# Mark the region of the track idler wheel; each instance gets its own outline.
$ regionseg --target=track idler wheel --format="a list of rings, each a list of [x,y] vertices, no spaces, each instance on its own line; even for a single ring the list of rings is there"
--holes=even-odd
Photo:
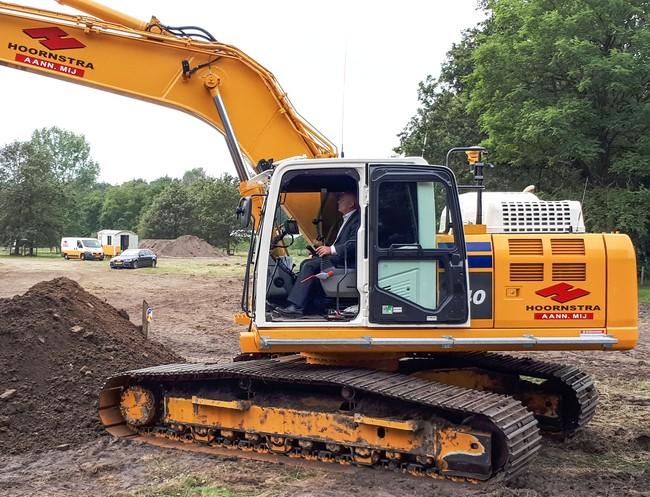
[[[120,411],[125,421],[131,426],[140,427],[148,425],[154,420],[156,412],[156,404],[154,394],[148,389],[138,386],[130,386],[122,394],[120,400]]]

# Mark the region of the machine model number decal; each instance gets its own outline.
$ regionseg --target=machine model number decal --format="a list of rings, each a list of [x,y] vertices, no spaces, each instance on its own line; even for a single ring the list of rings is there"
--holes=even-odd
[[[470,271],[469,275],[470,293],[471,319],[492,319],[492,272],[480,272]]]

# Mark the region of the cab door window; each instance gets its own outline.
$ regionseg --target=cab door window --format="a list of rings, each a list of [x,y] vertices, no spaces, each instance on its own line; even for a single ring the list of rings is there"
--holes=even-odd
[[[466,259],[462,229],[455,232],[451,227],[461,225],[455,182],[450,172],[444,168],[413,166],[375,166],[371,173],[371,240],[370,267],[371,274],[370,311],[371,322],[386,323],[452,323],[465,322],[468,318]],[[449,218],[450,222],[438,223],[441,218]]]

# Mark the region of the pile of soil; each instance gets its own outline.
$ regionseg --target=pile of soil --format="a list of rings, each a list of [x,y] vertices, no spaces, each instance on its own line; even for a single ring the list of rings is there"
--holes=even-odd
[[[64,277],[37,283],[23,295],[0,299],[0,453],[19,453],[27,451],[40,451],[55,448],[65,449],[70,445],[90,440],[105,433],[98,419],[97,408],[98,392],[107,377],[120,371],[174,362],[182,362],[181,358],[158,343],[146,339],[141,332],[141,328],[130,322],[125,310],[120,311],[86,291],[74,281]]]
[[[216,257],[224,255],[223,251],[219,250],[202,239],[192,235],[183,235],[173,240],[161,239],[144,239],[139,241],[140,248],[147,248],[152,250],[160,257]]]

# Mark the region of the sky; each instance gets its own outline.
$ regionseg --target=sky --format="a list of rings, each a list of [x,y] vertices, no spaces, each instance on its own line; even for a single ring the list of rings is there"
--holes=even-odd
[[[394,156],[393,148],[399,144],[397,136],[418,109],[417,84],[430,74],[436,77],[451,45],[459,41],[463,30],[474,26],[485,17],[477,8],[477,0],[436,1],[404,0],[399,1],[333,0],[326,2],[290,0],[218,2],[202,0],[138,0],[103,0],[108,6],[146,21],[153,15],[169,26],[196,25],[208,30],[221,42],[236,46],[273,72],[299,113],[344,151],[347,158],[377,158]],[[186,170],[202,166],[211,176],[235,172],[223,138],[214,128],[193,117],[175,110],[30,73],[0,66],[0,147],[15,140],[27,140],[35,128],[57,126],[84,135],[90,144],[92,156],[100,165],[100,180],[115,185],[138,177],[149,181],[162,176],[181,177]],[[25,5],[68,13],[78,12],[51,0],[13,0]]]

